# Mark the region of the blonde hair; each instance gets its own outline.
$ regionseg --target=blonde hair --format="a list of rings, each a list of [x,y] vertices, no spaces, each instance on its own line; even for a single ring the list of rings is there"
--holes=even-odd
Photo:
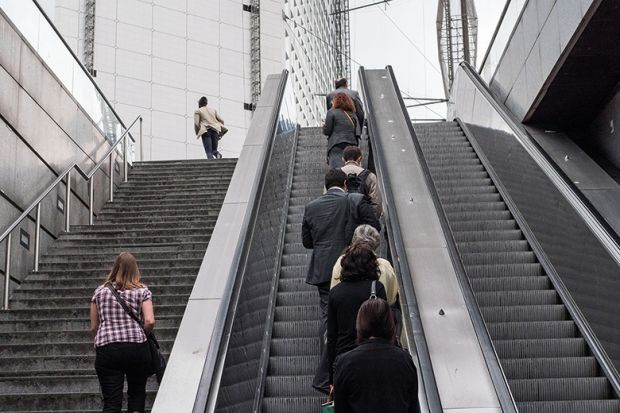
[[[144,286],[140,281],[140,273],[137,262],[134,256],[127,252],[122,252],[116,259],[104,285],[110,285],[115,284],[116,289],[123,290],[135,288],[143,288]]]

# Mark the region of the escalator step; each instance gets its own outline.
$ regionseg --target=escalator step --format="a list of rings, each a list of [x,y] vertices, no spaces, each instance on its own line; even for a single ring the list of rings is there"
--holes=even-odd
[[[540,306],[516,306],[484,307],[480,308],[484,318],[487,323],[498,322],[517,322],[540,321],[560,321],[567,320],[568,314],[564,305],[542,305]]]
[[[451,222],[450,226],[454,232],[471,231],[480,232],[489,231],[501,231],[518,229],[516,221],[512,220],[485,220],[475,221],[471,221]]]
[[[466,265],[466,272],[469,277],[491,277],[506,276],[510,277],[517,276],[541,276],[545,274],[542,267],[539,263],[524,263],[520,264],[506,264],[484,265]]]
[[[290,321],[282,321],[274,322],[273,331],[273,337],[277,338],[288,337],[302,337],[309,338],[318,336],[319,332],[320,322],[317,318],[316,320]]]
[[[620,400],[579,400],[577,401],[561,401],[539,402],[518,402],[517,405],[519,413],[539,413],[541,412],[548,413],[620,413]]]
[[[575,323],[571,320],[566,321],[543,321],[521,322],[487,323],[487,328],[491,337],[495,340],[510,339],[531,339],[554,338],[571,338],[579,336]]]
[[[561,339],[533,339],[511,340],[495,340],[494,343],[496,351],[500,359],[505,358],[530,358],[553,357],[582,357],[586,355],[588,351],[586,343],[583,338],[563,338]]]
[[[500,201],[496,201],[494,202],[478,202],[468,203],[466,202],[450,204],[442,204],[443,208],[446,213],[471,211],[475,212],[482,211],[506,211],[507,209],[504,203]]]
[[[566,401],[584,399],[607,399],[612,396],[609,384],[605,377],[593,377],[589,378],[571,378],[541,379],[525,380],[527,379],[513,380],[509,380],[509,384],[515,399],[521,402],[526,401],[552,401],[556,402],[562,400]],[[590,409],[585,410],[590,413]]]
[[[523,240],[523,233],[518,229],[513,230],[495,231],[488,231],[484,232],[480,231],[464,231],[453,233],[454,238],[457,243],[489,241],[498,240],[496,241],[519,240]]]
[[[499,193],[479,194],[472,194],[450,195],[444,195],[440,193],[439,196],[441,200],[443,205],[459,204],[470,203],[477,203],[496,202],[501,201],[501,197]]]
[[[311,255],[309,250],[308,252],[299,254],[286,254],[282,256],[282,266],[285,267],[297,266],[306,267]]]
[[[510,220],[512,217],[511,213],[507,210],[501,210],[497,211],[461,211],[447,212],[447,216],[451,222],[464,221],[468,221],[472,220],[476,221],[481,220]]]
[[[265,386],[265,397],[311,397],[319,394],[312,386],[313,375],[293,375],[289,376],[267,376]]]
[[[319,320],[319,310],[318,305],[313,305],[311,306],[296,306],[276,307],[275,316],[275,321],[286,321],[309,320]],[[317,298],[317,304],[318,302],[318,296]]]
[[[307,265],[288,265],[281,268],[280,277],[285,279],[290,278],[305,278],[307,271]]]
[[[479,184],[475,182],[468,181],[456,186],[447,186],[443,188],[439,193],[441,197],[445,197],[463,195],[478,195],[491,194],[498,193],[495,187],[491,185],[483,184],[485,183]]]
[[[318,301],[317,293],[313,291],[308,291],[300,292],[295,291],[291,292],[279,292],[277,295],[276,306],[307,306],[312,305],[317,303]]]
[[[560,357],[556,358],[542,358],[520,359],[502,359],[501,362],[505,375],[510,379],[527,379],[550,378],[560,378],[595,377],[597,374],[597,364],[595,357],[571,357],[567,358]]]
[[[467,266],[472,265],[505,264],[525,264],[529,263],[532,264],[537,262],[535,254],[530,251],[517,251],[513,252],[482,252],[462,253],[461,255],[463,263]]]
[[[471,278],[470,283],[473,290],[478,292],[491,291],[520,290],[542,290],[551,289],[552,285],[547,276],[501,276],[499,277],[493,277]]]
[[[278,376],[288,376],[297,374],[308,375],[314,374],[319,363],[320,356],[316,355],[311,356],[303,355],[305,356],[283,357],[270,357],[268,374]],[[314,333],[316,336],[316,331]]]
[[[481,292],[475,293],[476,299],[480,307],[491,306],[502,306],[525,305],[551,305],[560,303],[556,290],[537,290],[529,291],[503,291]]]
[[[296,291],[310,291],[314,293],[318,297],[316,291],[316,287],[311,285],[307,284],[303,278],[280,278],[279,283],[279,292]]]
[[[459,243],[458,248],[460,252],[466,253],[489,252],[506,252],[529,251],[529,243],[524,240],[511,240],[507,241],[492,241],[466,242]]]
[[[262,413],[319,413],[321,404],[325,402],[327,396],[319,396],[316,391],[317,396],[309,397],[265,397],[262,406]]]

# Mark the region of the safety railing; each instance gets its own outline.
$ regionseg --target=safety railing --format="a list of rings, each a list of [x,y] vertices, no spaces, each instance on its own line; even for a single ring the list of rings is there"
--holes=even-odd
[[[71,180],[73,169],[89,184],[89,225],[93,225],[94,210],[94,175],[108,159],[109,161],[109,201],[113,202],[114,178],[114,154],[122,142],[123,170],[123,182],[127,182],[128,172],[128,138],[135,144],[134,138],[128,133],[138,121],[140,125],[140,136],[142,129],[142,117],[138,116],[108,150],[103,157],[90,172],[86,173],[78,164],[74,163],[54,180],[24,211],[0,236],[0,243],[6,240],[4,284],[3,304],[2,309],[7,311],[9,307],[11,266],[11,253],[12,231],[35,209],[34,259],[33,271],[38,273],[39,267],[41,217],[41,203],[47,195],[57,187],[64,180],[66,188],[64,215],[64,232],[70,232]]]

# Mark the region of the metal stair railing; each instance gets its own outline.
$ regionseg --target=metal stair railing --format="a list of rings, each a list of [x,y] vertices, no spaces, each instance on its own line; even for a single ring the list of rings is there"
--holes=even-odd
[[[66,190],[64,214],[64,232],[70,232],[71,175],[74,169],[89,185],[89,225],[93,225],[94,191],[94,181],[92,177],[109,158],[109,201],[113,202],[114,176],[114,153],[120,144],[123,143],[122,151],[123,155],[123,182],[127,182],[128,172],[128,137],[134,145],[136,140],[128,133],[139,120],[141,133],[142,116],[138,116],[125,130],[116,142],[111,146],[103,157],[89,173],[85,172],[78,164],[74,163],[54,180],[23,212],[0,236],[0,243],[6,240],[5,258],[4,289],[2,310],[9,310],[11,251],[12,231],[35,209],[35,228],[33,272],[38,272],[39,268],[40,236],[41,222],[41,201],[65,179]]]

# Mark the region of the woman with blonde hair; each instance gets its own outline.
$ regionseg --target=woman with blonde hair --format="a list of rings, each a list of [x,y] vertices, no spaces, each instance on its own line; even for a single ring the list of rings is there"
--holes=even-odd
[[[146,334],[153,330],[155,322],[152,300],[152,294],[148,288],[140,282],[140,272],[136,260],[132,254],[123,251],[117,258],[105,282],[95,290],[90,308],[91,332],[95,339],[96,356],[95,367],[100,384],[104,402],[103,413],[121,413],[125,376],[127,377],[128,413],[145,412],[146,382],[150,374],[151,356]],[[140,320],[141,324],[128,314],[120,300],[124,301],[126,307]]]
[[[344,148],[351,145],[358,146],[358,141],[356,135],[360,134],[361,128],[356,114],[356,110],[354,102],[352,98],[346,94],[341,92],[336,94],[333,98],[332,103],[332,107],[328,110],[323,128],[323,134],[327,136],[327,162],[330,168],[339,168],[345,165],[342,156]]]

